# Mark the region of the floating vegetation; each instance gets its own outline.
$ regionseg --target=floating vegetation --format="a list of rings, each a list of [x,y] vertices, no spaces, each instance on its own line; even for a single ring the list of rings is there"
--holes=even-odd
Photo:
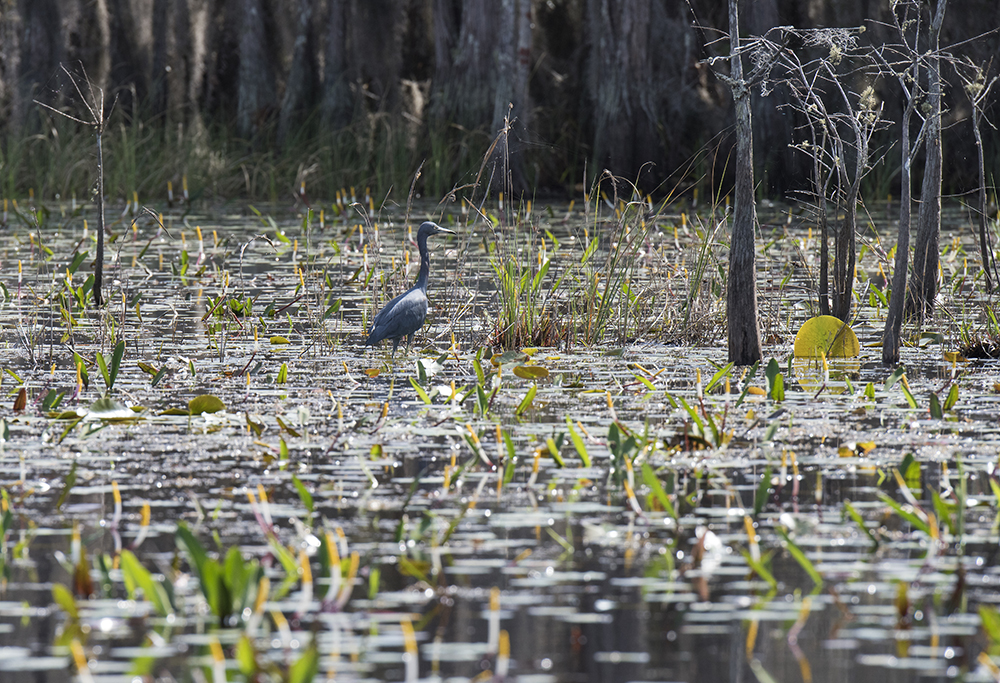
[[[690,269],[713,273],[704,238],[677,215],[637,215],[638,201],[597,211],[604,199],[584,210],[532,211],[536,237],[521,254],[489,249],[497,233],[477,222],[461,228],[459,244],[434,254],[441,274],[427,322],[410,351],[396,357],[360,346],[377,288],[390,276],[407,282],[408,223],[387,211],[362,228],[332,209],[322,228],[310,214],[171,218],[112,227],[106,309],[90,309],[77,274],[93,236],[76,214],[53,226],[12,225],[0,238],[0,254],[21,259],[22,269],[0,277],[5,356],[0,442],[0,679],[13,681],[111,678],[253,681],[476,679],[570,680],[595,673],[607,680],[730,680],[733,671],[762,680],[864,680],[887,675],[995,680],[1000,662],[1000,621],[995,606],[1000,490],[995,421],[1000,367],[956,353],[968,330],[988,331],[988,315],[964,286],[945,287],[951,328],[915,330],[898,369],[882,369],[876,351],[886,306],[872,297],[857,312],[855,355],[825,347],[818,359],[796,358],[790,335],[812,316],[809,230],[783,227],[761,270],[762,282],[785,278],[772,307],[770,358],[748,369],[724,363],[710,324],[687,330],[725,289],[693,283]],[[567,326],[556,347],[500,343],[496,321],[510,302]],[[963,241],[944,241],[945,281],[962,268]],[[610,281],[605,265],[622,258],[628,273]],[[703,334],[706,345],[664,345]],[[508,302],[496,281],[515,277]]]

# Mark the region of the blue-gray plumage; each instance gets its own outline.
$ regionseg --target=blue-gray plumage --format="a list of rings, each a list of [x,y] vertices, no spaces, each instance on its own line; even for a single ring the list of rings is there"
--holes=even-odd
[[[402,338],[408,337],[408,345],[412,343],[416,332],[424,323],[428,309],[427,284],[429,269],[429,257],[426,238],[440,233],[457,234],[453,231],[442,227],[432,222],[428,221],[421,224],[416,239],[421,260],[419,272],[415,285],[410,289],[390,301],[374,318],[365,345],[376,345],[387,338],[393,341],[393,357]]]

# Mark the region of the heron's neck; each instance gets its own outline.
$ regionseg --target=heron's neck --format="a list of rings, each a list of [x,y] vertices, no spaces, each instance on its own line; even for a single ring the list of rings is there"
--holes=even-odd
[[[420,258],[420,267],[415,286],[420,289],[426,291],[429,272],[429,253],[426,241],[426,235],[423,238],[418,240],[418,247]]]

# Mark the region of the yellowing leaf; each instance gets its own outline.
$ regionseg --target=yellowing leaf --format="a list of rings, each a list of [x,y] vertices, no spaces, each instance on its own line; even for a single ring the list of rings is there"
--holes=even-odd
[[[763,388],[757,387],[752,386],[747,389],[748,393],[753,395],[760,396],[766,396],[766,392]]]
[[[290,342],[286,337],[280,336],[272,336],[270,339],[270,343],[273,345],[289,344]]]
[[[370,378],[375,378],[379,376],[381,370],[377,368],[369,368],[365,370],[365,374]]]
[[[857,449],[865,454],[866,454],[873,450],[876,446],[875,442],[861,442],[857,444]]]
[[[205,413],[213,413],[225,410],[225,405],[221,399],[213,395],[206,394],[195,397],[188,402],[190,415],[199,415]]]
[[[857,455],[854,450],[846,446],[842,446],[838,448],[838,457],[854,457]]]
[[[545,378],[549,376],[549,372],[546,368],[538,366],[515,366],[513,373],[519,378],[532,380]]]
[[[944,360],[954,363],[959,362],[965,362],[968,360],[958,352],[948,351],[944,351],[943,356]]]
[[[860,347],[857,337],[851,328],[841,320],[833,316],[817,316],[806,321],[799,330],[795,339],[793,352],[795,357],[854,357],[859,355]]]
[[[746,420],[748,421],[752,421],[756,419],[756,414],[754,410],[753,409],[749,409],[746,415]]]

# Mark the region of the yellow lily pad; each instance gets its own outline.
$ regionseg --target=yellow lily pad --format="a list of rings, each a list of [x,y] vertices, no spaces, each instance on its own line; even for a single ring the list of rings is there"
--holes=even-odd
[[[799,330],[795,339],[793,352],[795,357],[817,357],[824,355],[828,358],[845,358],[858,356],[860,352],[860,344],[853,330],[841,320],[833,316],[824,315],[812,318],[805,322]]]

